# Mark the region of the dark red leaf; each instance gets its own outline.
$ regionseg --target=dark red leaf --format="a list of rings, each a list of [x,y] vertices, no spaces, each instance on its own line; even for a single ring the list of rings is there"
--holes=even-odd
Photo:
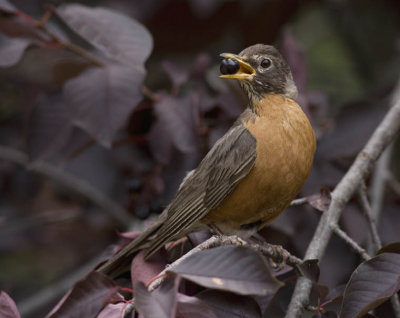
[[[9,67],[14,65],[18,63],[21,59],[26,49],[31,45],[36,43],[34,40],[25,38],[9,38],[5,36],[0,35],[0,67]]]
[[[118,288],[110,278],[98,272],[92,272],[82,280],[76,283],[73,287],[60,301],[56,306],[46,317],[49,318],[58,318],[65,317],[72,318],[87,317],[85,318],[95,317],[100,311],[116,294]]]
[[[341,318],[357,318],[362,316],[378,306],[384,302],[400,289],[400,254],[392,253],[382,253],[359,265],[357,269],[353,273],[346,287],[340,315]]]
[[[178,293],[177,297],[178,301],[177,308],[178,317],[185,318],[217,318],[217,316],[206,303],[201,300],[197,298]]]
[[[302,274],[302,275],[306,277],[314,282],[317,282],[319,278],[320,272],[320,270],[318,264],[318,259],[313,259],[311,260],[307,260],[305,261],[301,264],[298,267]]]
[[[132,283],[135,284],[138,280],[147,284],[151,279],[157,275],[164,269],[167,264],[168,260],[168,256],[165,250],[166,249],[162,249],[157,252],[149,259],[145,261],[145,251],[140,251],[134,258],[131,265],[131,271]]]
[[[263,258],[255,252],[247,248],[231,246],[225,246],[199,252],[187,258],[174,268],[171,271],[189,280],[206,287],[234,292],[243,295],[264,295],[276,292],[283,284],[274,277],[272,275]]]
[[[87,70],[77,77],[66,82],[63,91],[63,95],[71,111],[72,119],[75,125],[85,130],[99,142],[106,147],[111,147],[112,140],[120,128],[126,123],[128,116],[133,110],[142,97],[140,89],[144,77],[144,73],[133,68],[119,66],[114,64],[103,67],[94,67]]]
[[[256,301],[252,298],[248,296],[237,295],[232,293],[225,292],[213,290],[206,290],[197,295],[204,302],[211,307],[216,314],[218,318],[233,317],[260,318],[262,315],[259,307]]]
[[[9,295],[3,291],[1,291],[0,296],[0,317],[3,318],[20,318],[20,315],[17,308],[15,303]]]
[[[153,45],[153,41],[151,35],[145,27],[133,19],[121,14],[105,8],[92,8],[77,4],[67,4],[59,7],[57,12],[62,19],[77,33],[108,57],[120,62],[136,67],[141,67],[151,53]]]
[[[151,293],[147,289],[143,283],[139,281],[134,285],[136,305],[139,312],[147,318],[175,318],[177,306],[176,297],[177,299],[177,290],[178,286],[179,278],[174,275],[170,275],[164,282],[159,289]]]

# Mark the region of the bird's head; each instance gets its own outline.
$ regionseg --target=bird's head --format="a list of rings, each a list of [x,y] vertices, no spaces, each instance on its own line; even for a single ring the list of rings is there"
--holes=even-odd
[[[257,44],[245,49],[237,55],[236,54],[226,53],[220,54],[223,58],[220,68],[222,74],[220,78],[228,78],[237,79],[242,87],[248,95],[250,100],[260,99],[267,94],[271,93],[280,94],[293,99],[297,98],[297,89],[294,83],[291,71],[287,63],[275,47],[269,45]]]

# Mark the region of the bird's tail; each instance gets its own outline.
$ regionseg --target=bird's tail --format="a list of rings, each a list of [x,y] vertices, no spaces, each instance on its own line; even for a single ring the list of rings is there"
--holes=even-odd
[[[108,260],[97,269],[95,270],[102,273],[114,278],[123,273],[129,270],[132,260],[135,254],[139,251],[148,247],[151,239],[163,223],[157,220],[152,225],[139,235],[139,236],[124,247]]]

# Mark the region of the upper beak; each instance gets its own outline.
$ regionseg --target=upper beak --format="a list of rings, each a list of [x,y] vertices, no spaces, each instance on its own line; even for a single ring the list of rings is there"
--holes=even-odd
[[[219,55],[224,58],[230,58],[235,60],[239,63],[240,67],[238,71],[234,74],[229,74],[221,75],[218,77],[222,78],[241,79],[243,79],[248,78],[256,73],[255,69],[249,64],[240,58],[238,55],[229,53],[223,53]]]

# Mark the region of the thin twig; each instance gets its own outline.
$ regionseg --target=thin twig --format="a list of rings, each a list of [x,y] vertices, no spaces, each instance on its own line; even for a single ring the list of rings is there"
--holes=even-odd
[[[308,202],[307,198],[303,197],[305,198],[301,198],[293,200],[290,204],[290,206],[296,206],[303,205],[307,203],[308,203]]]
[[[372,212],[371,207],[368,200],[366,192],[366,187],[364,183],[363,183],[360,188],[358,192],[358,194],[363,211],[366,218],[369,229],[371,236],[373,247],[373,253],[374,253],[379,249],[382,247],[381,239],[380,239],[377,228],[376,224],[376,220],[372,217]]]
[[[0,145],[0,159],[7,160],[17,163],[23,166],[28,170],[46,177],[50,179],[89,200],[94,204],[106,212],[124,228],[131,222],[132,218],[121,206],[107,197],[100,191],[87,182],[72,175],[49,163],[42,161],[37,161],[33,163],[30,162],[28,156],[21,151],[5,146]]]
[[[387,181],[389,174],[389,170],[390,160],[392,155],[393,149],[393,143],[391,143],[383,153],[377,162],[376,167],[374,170],[373,176],[370,188],[371,190],[371,216],[375,221],[376,225],[378,225],[383,204],[384,197],[385,191],[387,185]]]
[[[365,260],[369,260],[371,258],[369,254],[355,241],[342,230],[341,230],[337,224],[333,224],[332,227],[333,232],[340,238],[342,239],[355,251]]]
[[[261,244],[249,243],[245,241],[237,236],[222,236],[216,235],[205,241],[197,246],[168,266],[159,274],[159,278],[150,283],[148,290],[153,291],[161,285],[166,278],[164,274],[180,264],[183,261],[194,254],[204,250],[220,246],[232,245],[239,246],[245,246],[272,259],[274,261],[278,263],[284,262],[293,267],[301,264],[302,260],[292,255],[280,246],[273,245],[265,242]]]
[[[47,34],[53,41],[57,43],[61,46],[88,60],[93,64],[101,67],[105,66],[102,60],[97,57],[93,54],[86,50],[68,41],[66,41],[50,30],[46,25],[46,23],[52,14],[56,13],[56,9],[51,6],[47,6],[47,9],[45,13],[43,18],[39,21],[31,19],[29,21],[33,26]]]
[[[306,252],[304,259],[321,259],[325,251],[332,234],[332,225],[337,224],[343,210],[345,206],[360,186],[362,181],[368,176],[378,158],[384,150],[396,136],[400,128],[400,99],[394,98],[393,105],[374,132],[371,137],[350,168],[332,193],[332,197],[330,206],[327,212],[322,214],[320,221]],[[308,304],[310,292],[312,287],[312,282],[304,277],[300,277],[297,281],[293,295],[286,314],[286,318],[293,318],[300,317],[304,309],[304,306]],[[395,91],[394,96],[400,95],[400,81]]]

